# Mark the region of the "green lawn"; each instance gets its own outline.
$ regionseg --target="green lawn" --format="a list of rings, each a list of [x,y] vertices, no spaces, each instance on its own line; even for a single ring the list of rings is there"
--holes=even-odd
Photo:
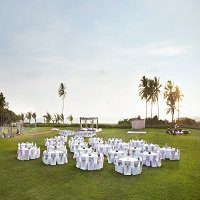
[[[18,161],[16,156],[17,142],[27,142],[25,141],[36,142],[39,147],[40,145],[42,152],[45,148],[43,140],[47,137],[52,137],[57,134],[56,132],[30,136],[17,137],[0,140],[0,200],[39,200],[41,199],[46,200],[57,199],[74,200],[78,199],[82,200],[86,199],[97,200],[111,200],[126,199],[151,200],[155,199],[164,200],[181,200],[200,199],[200,131],[196,130],[191,130],[192,134],[180,136],[173,136],[166,134],[164,129],[147,129],[147,134],[144,135],[126,134],[128,130],[122,129],[105,129],[97,135],[106,140],[111,137],[117,137],[127,141],[134,138],[142,138],[149,142],[156,143],[162,146],[166,143],[170,146],[181,149],[181,161],[174,161],[164,160],[160,168],[151,168],[143,167],[143,171],[141,175],[133,176],[124,176],[114,171],[114,164],[107,164],[107,159],[105,159],[104,168],[98,171],[83,171],[75,167],[75,160],[72,159],[72,154],[68,152],[68,163],[64,165],[50,166],[43,165],[41,158],[36,160],[26,161]],[[35,132],[49,130],[49,128],[45,129],[40,129],[30,132]]]

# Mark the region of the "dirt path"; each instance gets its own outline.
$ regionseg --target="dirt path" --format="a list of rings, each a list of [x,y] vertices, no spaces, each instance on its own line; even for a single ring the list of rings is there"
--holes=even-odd
[[[40,132],[30,133],[26,133],[22,135],[18,135],[21,137],[26,136],[31,136],[40,135],[48,133],[55,132],[55,131],[50,130],[48,131]]]

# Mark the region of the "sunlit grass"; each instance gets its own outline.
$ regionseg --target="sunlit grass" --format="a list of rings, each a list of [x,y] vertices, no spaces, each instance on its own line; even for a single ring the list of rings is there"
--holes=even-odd
[[[124,176],[114,171],[114,165],[108,164],[105,158],[104,169],[97,171],[83,171],[75,167],[75,160],[72,159],[72,154],[68,153],[68,164],[57,166],[47,166],[43,164],[41,158],[36,160],[28,161],[18,161],[16,157],[17,143],[26,141],[35,142],[44,150],[44,138],[56,136],[57,132],[47,133],[43,135],[39,135],[16,137],[3,140],[0,140],[0,200],[8,200],[17,199],[21,200],[26,199],[30,200],[41,199],[54,199],[58,200],[65,199],[75,200],[94,199],[114,200],[121,199],[137,199],[141,200],[152,199],[172,200],[183,199],[200,199],[200,131],[195,130],[191,130],[192,134],[180,136],[173,136],[166,134],[164,129],[147,129],[147,134],[127,134],[128,129],[105,129],[97,135],[105,140],[111,137],[121,138],[125,141],[135,138],[144,139],[149,142],[158,144],[163,147],[166,143],[170,146],[181,149],[181,161],[174,161],[164,160],[160,168],[151,168],[143,167],[143,174],[136,176]],[[31,131],[32,133],[37,132],[41,132],[49,130],[51,128],[36,128]]]

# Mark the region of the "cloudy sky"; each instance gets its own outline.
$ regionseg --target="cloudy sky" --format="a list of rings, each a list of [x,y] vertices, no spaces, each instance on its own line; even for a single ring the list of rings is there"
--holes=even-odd
[[[58,96],[58,87],[62,81],[67,87],[67,96],[65,100],[65,116],[72,114],[76,117],[85,116],[97,116],[103,119],[121,119],[140,115],[145,117],[145,102],[140,100],[138,93],[138,86],[143,75],[151,78],[155,76],[160,77],[160,82],[164,86],[167,80],[171,80],[180,87],[184,95],[181,105],[181,116],[188,117],[200,116],[200,18],[200,0],[194,0],[78,0],[74,1],[68,0],[0,0],[0,88],[9,103],[9,108],[17,113],[32,111],[37,113],[38,117],[42,117],[48,110],[52,114],[61,113],[62,103]],[[170,115],[166,115],[166,106],[161,93],[160,100],[160,116],[164,119],[170,119]],[[153,114],[157,114],[155,106]]]

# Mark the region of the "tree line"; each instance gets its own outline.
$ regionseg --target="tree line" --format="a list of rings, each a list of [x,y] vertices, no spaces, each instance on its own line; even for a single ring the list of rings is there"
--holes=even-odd
[[[141,98],[141,100],[145,100],[146,104],[146,119],[148,118],[147,116],[147,112],[149,103],[150,103],[151,109],[151,120],[152,118],[152,109],[154,104],[157,104],[158,113],[157,114],[158,120],[159,118],[159,98],[161,91],[162,86],[160,83],[160,78],[156,77],[156,76],[152,79],[143,76],[140,81],[139,87],[139,95]],[[171,121],[174,122],[174,116],[176,110],[178,114],[178,120],[179,122],[180,105],[180,101],[182,101],[182,97],[184,96],[181,91],[178,85],[174,85],[174,83],[170,80],[169,79],[164,87],[164,93],[163,97],[166,102],[167,109],[166,114],[171,114]]]
[[[9,123],[17,121],[19,120],[19,116],[14,113],[13,111],[9,110],[9,104],[10,103],[6,102],[6,99],[2,92],[0,94],[0,124],[1,128],[4,124],[11,124]]]

